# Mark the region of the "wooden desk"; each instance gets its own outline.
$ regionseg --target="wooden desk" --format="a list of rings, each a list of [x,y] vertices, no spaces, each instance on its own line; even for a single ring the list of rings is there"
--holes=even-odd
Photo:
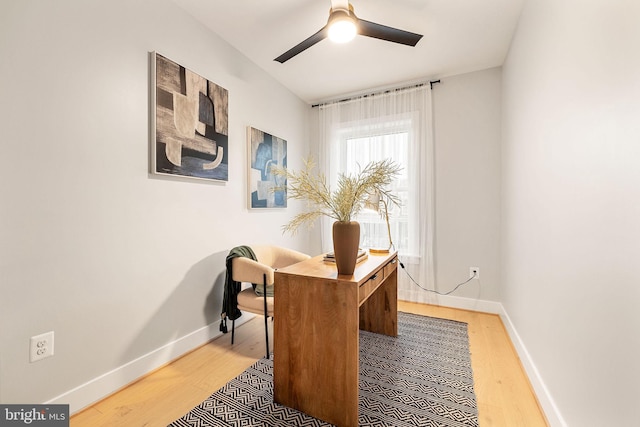
[[[342,427],[358,426],[359,329],[393,336],[397,336],[397,253],[379,255],[369,254],[368,259],[357,265],[353,276],[338,275],[335,264],[324,262],[321,255],[275,272],[274,343],[274,402],[297,409],[314,417]]]

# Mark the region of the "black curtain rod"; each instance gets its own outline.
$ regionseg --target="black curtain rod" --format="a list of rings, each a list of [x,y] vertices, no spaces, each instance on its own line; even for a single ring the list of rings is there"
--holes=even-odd
[[[366,98],[370,96],[385,94],[392,92],[395,92],[424,86],[427,83],[422,83],[414,85],[399,88],[387,90],[385,91],[347,98],[342,99],[335,101],[324,102],[324,103],[313,104],[312,107],[313,108],[323,105],[337,103],[341,103],[350,101],[355,99],[362,98]],[[433,89],[433,85],[442,82],[439,80],[429,81],[430,88]]]

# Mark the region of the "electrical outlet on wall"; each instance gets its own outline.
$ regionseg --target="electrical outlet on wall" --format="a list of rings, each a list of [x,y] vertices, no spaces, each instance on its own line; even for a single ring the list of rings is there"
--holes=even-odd
[[[478,267],[470,267],[469,279],[470,278],[479,279],[480,275],[480,271]]]
[[[54,333],[55,332],[51,331],[46,333],[31,337],[30,342],[30,362],[35,362],[45,358],[53,356],[54,352]]]

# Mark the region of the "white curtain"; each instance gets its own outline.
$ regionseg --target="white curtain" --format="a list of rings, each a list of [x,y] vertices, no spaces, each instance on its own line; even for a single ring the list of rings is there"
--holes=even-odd
[[[392,209],[390,215],[393,242],[401,260],[410,276],[423,288],[433,289],[435,280],[433,255],[434,205],[434,162],[431,87],[427,84],[419,86],[355,98],[350,100],[320,105],[318,109],[319,144],[318,168],[327,176],[333,189],[339,173],[353,173],[371,161],[391,158],[403,167],[401,175],[394,184],[392,188],[402,201],[401,207]],[[355,219],[362,224],[362,247],[383,246],[387,239],[386,223],[375,213],[364,213]],[[427,293],[415,286],[407,274],[399,270],[399,299],[429,303]],[[325,218],[321,223],[323,251],[332,251],[331,222]]]

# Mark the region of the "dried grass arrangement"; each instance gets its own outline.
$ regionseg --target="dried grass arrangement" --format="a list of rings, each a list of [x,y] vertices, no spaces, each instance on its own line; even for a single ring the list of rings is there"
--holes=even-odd
[[[283,227],[283,231],[295,234],[300,226],[304,224],[310,225],[321,216],[326,216],[340,222],[350,222],[362,209],[366,200],[373,194],[377,193],[389,202],[399,206],[399,198],[386,189],[401,172],[401,167],[389,159],[369,163],[353,175],[339,174],[336,190],[332,192],[325,175],[315,170],[316,164],[309,158],[304,160],[304,168],[297,172],[286,169],[278,169],[275,173],[287,178],[287,194],[289,198],[307,201],[307,211],[297,215],[287,224]]]

